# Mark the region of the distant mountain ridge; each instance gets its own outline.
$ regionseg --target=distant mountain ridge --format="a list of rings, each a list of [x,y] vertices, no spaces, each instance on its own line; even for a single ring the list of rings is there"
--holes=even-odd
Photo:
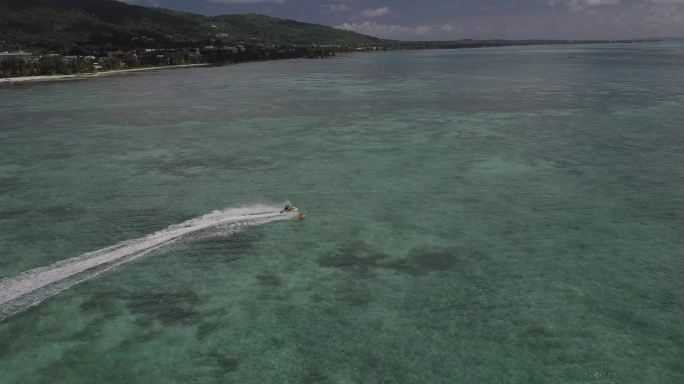
[[[212,44],[218,41],[227,44],[247,43],[252,44],[297,45],[334,45],[353,46],[372,45],[382,42],[377,38],[325,26],[255,14],[241,15],[226,15],[212,17],[158,8],[153,8],[128,4],[113,0],[0,0],[0,49],[21,49],[49,51],[78,51],[107,48],[115,49],[188,47],[193,45]]]

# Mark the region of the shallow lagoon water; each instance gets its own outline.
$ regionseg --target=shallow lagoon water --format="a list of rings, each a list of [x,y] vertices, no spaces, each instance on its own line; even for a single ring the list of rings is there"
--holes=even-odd
[[[75,286],[0,323],[0,383],[155,383],[222,382],[365,383],[681,383],[684,379],[684,258],[684,132],[684,61],[679,44],[648,44],[560,46],[359,54],[328,60],[295,60],[182,70],[0,88],[0,279],[148,234],[219,209],[292,201],[307,214],[307,222],[281,221],[181,241],[110,273]]]

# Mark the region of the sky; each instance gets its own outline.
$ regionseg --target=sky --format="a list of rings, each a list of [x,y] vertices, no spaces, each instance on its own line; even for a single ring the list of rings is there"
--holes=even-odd
[[[168,8],[210,15],[237,13],[258,13],[333,26],[383,38],[406,40],[449,40],[469,38],[478,39],[619,39],[661,37],[684,37],[684,0],[431,0],[397,0],[393,1],[373,0],[123,0],[130,3]]]

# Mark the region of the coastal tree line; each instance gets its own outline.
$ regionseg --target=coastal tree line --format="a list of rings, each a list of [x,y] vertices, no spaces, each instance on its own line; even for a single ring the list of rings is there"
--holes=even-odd
[[[45,75],[74,74],[94,72],[94,67],[92,63],[81,58],[74,60],[65,60],[59,56],[42,56],[34,60],[29,60],[13,57],[8,57],[0,60],[0,77],[9,77],[28,76]]]
[[[236,47],[218,46],[210,46],[192,49],[158,49],[139,51],[133,51],[95,52],[90,55],[72,55],[48,54],[36,56],[29,59],[9,56],[0,60],[0,77],[11,77],[45,75],[66,75],[125,69],[207,63],[220,65],[220,64],[252,61],[299,58],[322,58],[334,56],[337,48],[313,46],[268,47],[259,45],[249,46],[241,46]]]

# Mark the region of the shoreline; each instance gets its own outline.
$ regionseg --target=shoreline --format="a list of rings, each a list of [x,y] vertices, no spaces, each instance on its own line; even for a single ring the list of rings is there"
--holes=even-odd
[[[147,71],[201,67],[216,65],[215,63],[201,63],[197,64],[189,64],[148,67],[114,70],[91,73],[83,73],[67,75],[43,75],[0,78],[0,87],[24,83],[33,82],[64,81],[69,80],[81,80],[128,73]],[[584,41],[557,43],[523,44],[519,44],[484,46],[452,47],[428,47],[412,49],[396,49],[377,51],[352,51],[336,52],[335,57],[344,57],[362,53],[429,50],[477,49],[484,48],[519,47],[525,46],[566,45],[603,44],[629,44],[651,42],[646,40],[642,41],[599,41],[595,42],[591,41]],[[243,62],[253,62],[277,60],[282,60],[284,59],[264,59],[262,60],[249,60]],[[233,64],[240,64],[237,62],[218,64],[220,65]],[[284,60],[300,59],[304,57],[297,57],[295,58],[288,58]]]
[[[30,82],[54,81],[73,80],[96,78],[106,76],[137,72],[170,69],[177,69],[197,67],[209,66],[209,63],[204,63],[200,64],[191,64],[149,67],[135,68],[89,73],[83,73],[67,75],[43,75],[18,77],[0,78],[0,86],[5,85],[11,85]]]

